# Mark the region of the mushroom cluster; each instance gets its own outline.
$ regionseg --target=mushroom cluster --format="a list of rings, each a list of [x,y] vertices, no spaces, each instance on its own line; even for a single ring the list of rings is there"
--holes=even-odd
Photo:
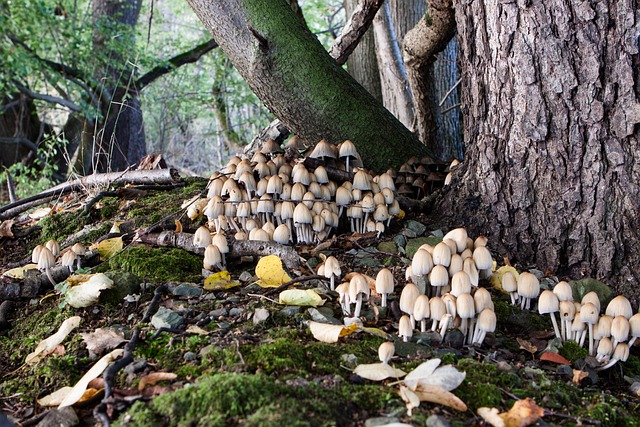
[[[32,252],[32,262],[38,265],[38,270],[45,272],[51,283],[55,285],[56,283],[51,274],[51,270],[55,265],[58,258],[62,266],[67,266],[72,273],[74,270],[73,265],[76,264],[78,270],[81,266],[81,257],[85,256],[87,251],[85,247],[79,243],[74,244],[71,248],[62,253],[60,251],[60,247],[57,241],[52,239],[47,241],[45,245],[37,245]]]
[[[428,195],[437,189],[442,187],[445,179],[446,172],[442,164],[435,161],[430,156],[425,156],[420,159],[414,156],[397,169],[390,169],[386,172],[394,179],[397,189],[399,195],[413,198],[420,199]]]
[[[379,236],[389,224],[391,217],[398,214],[400,210],[395,194],[395,186],[392,178],[386,172],[376,177],[353,164],[361,164],[355,146],[348,140],[336,146],[322,140],[314,148],[308,157],[314,159],[316,166],[307,167],[304,159],[299,159],[291,152],[285,153],[276,142],[270,140],[249,159],[236,156],[229,161],[225,168],[211,176],[206,197],[193,201],[186,211],[191,220],[205,214],[208,220],[208,228],[217,233],[228,232],[237,240],[273,240],[279,243],[315,244],[323,241],[337,229],[342,218],[349,222],[352,233],[377,232]],[[329,178],[328,169],[352,173],[352,179],[339,184]]]

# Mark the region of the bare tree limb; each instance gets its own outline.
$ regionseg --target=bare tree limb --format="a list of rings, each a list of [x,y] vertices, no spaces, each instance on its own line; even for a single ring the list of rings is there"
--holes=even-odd
[[[41,100],[46,102],[58,104],[66,107],[73,111],[78,112],[82,111],[80,107],[71,101],[61,98],[50,95],[36,93],[14,81],[14,84],[18,90],[31,98]]]

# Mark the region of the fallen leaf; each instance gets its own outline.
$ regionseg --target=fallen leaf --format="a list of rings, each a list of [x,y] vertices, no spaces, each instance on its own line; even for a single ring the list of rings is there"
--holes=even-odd
[[[148,386],[154,385],[160,381],[170,381],[176,379],[177,377],[176,373],[162,372],[152,372],[142,377],[138,385],[138,390],[140,391],[144,389]]]
[[[494,427],[505,427],[505,423],[503,419],[499,416],[499,410],[496,408],[492,408],[482,407],[477,409],[478,415],[486,422],[490,424]]]
[[[325,302],[318,293],[313,290],[307,289],[308,290],[296,289],[289,289],[291,290],[286,290],[280,293],[279,297],[279,301],[281,304],[301,306],[310,306],[315,307],[321,305]]]
[[[114,282],[102,273],[96,273],[98,274],[89,275],[89,280],[78,285],[69,287],[65,295],[65,301],[74,308],[78,308],[87,307],[98,302],[101,291],[113,287]]]
[[[408,374],[405,383],[414,390],[422,386],[436,386],[448,391],[454,390],[456,388],[463,382],[466,377],[466,372],[460,372],[454,367],[450,365],[440,367],[436,368],[433,372],[428,375],[415,374],[417,369]]]
[[[20,267],[18,267],[5,271],[2,276],[9,277],[15,279],[24,279],[26,271],[31,270],[37,269],[37,264],[27,264],[27,265]]]
[[[340,337],[346,336],[358,330],[358,325],[354,323],[354,324],[347,326],[322,323],[313,321],[309,321],[309,326],[313,336],[319,341],[327,343],[336,343]]]
[[[407,387],[401,385],[399,390],[399,394],[403,401],[405,402],[407,410],[407,415],[412,417],[412,410],[420,406],[420,400],[418,396],[412,390]]]
[[[38,208],[28,215],[30,217],[29,218],[37,220],[43,218],[51,213],[52,209],[50,208]]]
[[[505,265],[496,270],[492,275],[490,279],[490,282],[493,288],[500,290],[501,292],[508,293],[503,290],[501,282],[502,282],[502,276],[507,272],[511,272],[517,280],[519,274],[515,268],[509,265]]]
[[[414,371],[409,372],[404,380],[405,384],[412,389],[416,388],[419,380],[427,377],[431,375],[440,364],[441,360],[438,358],[434,358],[422,363],[413,370]]]
[[[582,370],[579,370],[573,369],[573,376],[572,381],[575,385],[579,385],[582,380],[588,377],[589,377],[589,373]]]
[[[196,325],[191,324],[193,325],[189,325],[185,331],[187,333],[195,334],[200,335],[208,335],[212,333],[211,331],[204,330],[204,329]]]
[[[525,427],[536,423],[544,414],[544,410],[540,407],[530,398],[525,398],[515,402],[513,406],[508,412],[500,414],[500,416],[504,421],[504,427]]]
[[[183,227],[181,222],[177,219],[174,220],[175,226],[175,232],[178,233],[182,233]]]
[[[372,364],[362,364],[355,367],[353,373],[365,379],[373,381],[381,381],[390,378],[399,378],[404,376],[405,372],[399,369],[392,367],[386,363],[376,363]]]
[[[60,405],[73,388],[69,386],[65,386],[57,390],[52,393],[37,400],[37,403],[41,405],[41,406],[52,407]],[[83,403],[88,401],[92,399],[97,395],[103,391],[103,389],[91,388],[87,388],[80,398],[77,403]]]
[[[571,365],[571,362],[562,356],[560,354],[548,351],[541,354],[540,359],[542,361],[546,361],[559,364],[566,365]]]
[[[74,385],[72,389],[62,401],[58,407],[60,409],[64,407],[73,405],[81,399],[86,389],[89,382],[101,375],[111,362],[119,357],[124,353],[124,349],[116,349],[104,356],[93,365],[78,382]]]
[[[240,282],[236,281],[232,281],[230,273],[226,270],[212,274],[205,279],[203,287],[204,289],[209,291],[220,290],[224,290],[232,288],[240,285]]]
[[[6,220],[1,222],[0,225],[0,237],[3,237],[14,238],[14,235],[11,229],[14,224],[15,221],[10,219],[11,220]]]
[[[78,316],[73,316],[63,322],[57,332],[49,337],[41,341],[33,352],[26,356],[25,363],[31,365],[36,363],[40,360],[53,352],[56,348],[69,334],[69,333],[79,325],[82,319]]]
[[[419,384],[414,392],[420,401],[425,401],[450,407],[459,411],[467,411],[467,406],[462,400],[452,393],[440,387],[435,385]]]
[[[96,244],[91,245],[89,249],[97,249],[101,261],[106,261],[118,252],[123,249],[124,245],[122,237],[116,237],[112,238],[103,240]]]
[[[388,341],[391,337],[391,335],[384,331],[378,328],[368,327],[361,327],[360,329],[364,332],[368,333],[372,335],[380,337]]]
[[[528,341],[517,337],[516,339],[520,347],[520,349],[522,349],[529,352],[533,355],[538,351],[538,348]]]
[[[278,287],[292,280],[290,276],[283,270],[281,259],[275,255],[268,255],[260,259],[255,269],[256,275],[259,278],[258,283],[261,287]]]
[[[109,232],[111,234],[117,234],[121,233],[120,225],[121,225],[125,222],[121,221],[114,221],[114,222]]]
[[[112,327],[106,328],[97,328],[94,332],[84,333],[80,333],[84,341],[90,354],[100,355],[106,351],[116,348],[120,344],[125,341],[124,334],[122,331]]]

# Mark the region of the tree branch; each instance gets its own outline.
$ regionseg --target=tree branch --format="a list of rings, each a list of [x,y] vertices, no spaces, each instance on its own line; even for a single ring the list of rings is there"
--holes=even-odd
[[[71,101],[61,98],[50,95],[36,93],[18,83],[14,81],[14,84],[19,91],[30,97],[34,99],[38,99],[43,101],[51,103],[55,103],[66,107],[73,111],[77,112],[81,112],[82,110],[80,107]]]
[[[168,60],[166,64],[156,66],[137,80],[133,86],[138,90],[140,90],[147,86],[158,78],[185,64],[196,62],[205,54],[218,47],[217,42],[212,39],[201,44]]]
[[[17,137],[4,137],[0,136],[0,144],[19,144],[27,148],[32,151],[37,152],[37,145],[27,138],[19,136]]]

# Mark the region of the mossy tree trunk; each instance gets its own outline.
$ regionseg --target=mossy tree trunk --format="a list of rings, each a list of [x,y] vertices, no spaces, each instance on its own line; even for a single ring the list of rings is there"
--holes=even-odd
[[[398,165],[411,156],[426,154],[426,148],[390,113],[385,109],[343,69],[338,66],[285,0],[237,0],[223,1],[187,0],[193,9],[255,93],[265,104],[290,130],[309,142],[316,142],[322,138],[337,143],[350,138],[356,145],[366,165],[379,171]]]
[[[495,249],[502,243],[506,255],[524,267],[534,264],[542,269],[578,278],[583,275],[606,280],[617,289],[635,297],[637,308],[640,258],[640,63],[637,41],[640,28],[637,2],[608,2],[556,0],[529,3],[488,0],[483,2],[455,2],[455,8],[463,78],[462,97],[466,158],[442,204],[439,214],[448,215],[479,233],[488,235]]]

